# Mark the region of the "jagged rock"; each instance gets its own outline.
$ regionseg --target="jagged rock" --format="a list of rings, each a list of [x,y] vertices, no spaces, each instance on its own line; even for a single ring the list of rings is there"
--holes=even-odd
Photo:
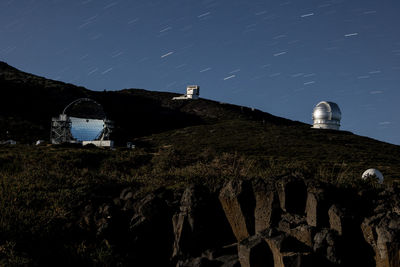
[[[315,228],[311,226],[307,225],[300,225],[295,228],[289,230],[288,234],[292,236],[301,242],[305,244],[310,247],[314,246],[313,245],[313,241],[315,233]]]
[[[375,253],[375,259],[377,267],[389,267],[400,266],[400,229],[399,225],[400,217],[398,214],[394,213],[384,214],[384,215],[371,217],[364,220],[361,226],[365,239],[370,245],[373,249]]]
[[[174,232],[174,244],[172,257],[181,257],[186,255],[195,256],[199,256],[203,251],[227,244],[233,242],[234,238],[219,203],[218,199],[211,194],[205,186],[193,185],[186,188],[181,199],[180,212],[174,215],[172,220]]]
[[[313,251],[323,255],[331,262],[335,264],[340,264],[341,262],[336,248],[338,244],[337,239],[337,234],[335,231],[328,229],[324,229],[316,234],[315,233]]]
[[[296,214],[289,214],[287,213],[282,215],[282,218],[278,225],[278,230],[284,232],[310,247],[312,247],[314,234],[315,230],[314,227],[307,225],[304,217]]]
[[[310,254],[311,250],[306,246],[293,237],[285,233],[279,233],[275,236],[265,237],[265,240],[269,246],[273,254],[274,264],[275,267],[301,266],[317,266],[316,261]]]
[[[167,205],[164,200],[153,194],[149,194],[138,201],[134,206],[135,213],[130,222],[130,235],[132,238],[130,241],[130,245],[132,261],[140,265],[145,263],[149,266],[162,266],[168,264],[172,251],[173,239],[173,235],[171,219],[171,214]]]
[[[306,216],[308,225],[316,227],[328,227],[328,216],[329,202],[329,198],[326,193],[323,189],[313,187],[308,189],[306,205]]]
[[[288,234],[277,231],[273,229],[267,229],[240,242],[238,246],[239,259],[242,267],[251,266],[274,266],[276,267],[301,266],[307,267],[312,266],[326,266],[327,262],[313,254],[312,253],[311,249]]]
[[[238,253],[240,262],[242,267],[265,266],[274,266],[274,257],[271,250],[265,240],[263,236],[259,234],[255,235],[241,241],[238,246]]]
[[[253,190],[255,198],[255,208],[254,212],[255,222],[255,231],[256,233],[271,227],[279,218],[280,212],[280,206],[274,184],[271,181],[268,183],[260,179],[253,183]]]
[[[281,219],[279,222],[280,227],[286,227],[289,229],[291,229],[303,224],[306,224],[306,218],[303,216],[296,214],[285,213],[281,215]],[[284,225],[286,226],[283,226]]]
[[[254,234],[255,230],[254,223],[254,216],[255,202],[253,193],[251,185],[249,182],[240,180],[232,180],[227,183],[221,190],[219,195],[219,199],[224,210],[226,216],[231,226],[233,232],[237,240],[240,241]]]
[[[217,262],[221,263],[220,267],[241,267],[241,265],[238,257],[237,254],[235,255],[227,255],[221,256],[215,259],[215,262]]]
[[[280,202],[281,209],[286,212],[291,213],[300,214],[304,214],[305,210],[307,195],[307,189],[305,184],[303,180],[299,178],[289,176],[282,178],[276,182],[276,187],[278,194]]]
[[[184,192],[161,189],[141,198],[130,188],[124,189],[119,196],[100,205],[91,202],[82,209],[79,221],[81,229],[90,230],[95,238],[105,240],[126,257],[126,261],[136,265],[167,266],[223,266],[227,267],[240,266],[377,266],[381,267],[400,266],[400,221],[398,192],[389,190],[377,192],[367,188],[361,195],[359,190],[354,188],[336,189],[315,181],[305,181],[292,177],[284,177],[276,182],[271,180],[241,181],[237,180],[226,183],[218,193],[213,193],[203,186],[189,186]],[[340,196],[333,194],[334,190],[340,191]],[[365,216],[370,216],[375,215],[364,220]]]
[[[346,215],[346,211],[334,204],[335,205],[332,205],[328,211],[329,220],[330,228],[331,229],[335,230],[341,235],[347,230],[346,227],[348,228],[351,223],[352,218],[347,213]]]

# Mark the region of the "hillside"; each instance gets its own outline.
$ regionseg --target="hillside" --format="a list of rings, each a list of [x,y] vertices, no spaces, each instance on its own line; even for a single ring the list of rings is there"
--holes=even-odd
[[[139,146],[157,151],[160,147],[167,146],[189,156],[193,162],[197,160],[202,151],[214,150],[219,153],[228,152],[243,154],[253,157],[255,161],[294,165],[328,166],[334,172],[338,168],[356,177],[369,167],[375,167],[384,172],[388,180],[397,178],[400,170],[400,147],[343,131],[323,131],[311,129],[309,125],[274,116],[258,110],[204,99],[193,101],[171,101],[172,97],[179,94],[160,92],[155,92],[137,89],[126,89],[119,91],[111,91],[96,92],[72,85],[46,79],[22,72],[4,63],[0,63],[0,84],[2,95],[0,99],[0,140],[13,139],[23,143],[34,143],[37,139],[49,140],[50,125],[51,117],[58,115],[67,104],[80,97],[89,97],[102,104],[108,117],[115,122],[115,130],[112,136],[117,145],[124,146],[127,141],[134,141]],[[184,160],[181,164],[191,164]]]
[[[306,124],[278,117],[258,110],[204,99],[193,101],[171,101],[178,94],[132,89],[98,92],[24,73],[0,61],[0,140],[13,139],[21,143],[15,146],[0,146],[0,265],[65,266],[240,266],[351,266],[355,266],[354,257],[360,260],[362,266],[396,266],[400,231],[398,221],[400,206],[398,183],[400,171],[400,147],[343,131],[314,130]],[[68,103],[80,97],[89,97],[102,104],[108,117],[114,121],[116,128],[112,137],[120,147],[115,150],[64,146],[31,146],[38,139],[48,140],[51,117],[58,115]],[[372,167],[380,169],[385,177],[385,185],[360,181],[361,172]],[[123,148],[128,140],[137,145],[134,150]]]
[[[9,137],[22,142],[31,143],[39,139],[48,140],[49,136],[51,117],[56,116],[61,113],[65,106],[77,98],[86,97],[91,98],[102,104],[108,117],[115,121],[116,129],[113,139],[121,143],[131,138],[183,127],[191,125],[199,125],[223,120],[247,118],[251,119],[266,120],[270,122],[281,124],[289,124],[294,122],[259,111],[253,111],[249,108],[236,106],[203,99],[195,102],[179,101],[171,101],[172,97],[179,94],[150,91],[135,89],[116,91],[105,91],[101,92],[91,91],[84,88],[47,79],[22,72],[0,61],[0,84],[2,95],[0,103],[1,128],[9,131]],[[0,139],[7,139],[3,130],[0,134]]]

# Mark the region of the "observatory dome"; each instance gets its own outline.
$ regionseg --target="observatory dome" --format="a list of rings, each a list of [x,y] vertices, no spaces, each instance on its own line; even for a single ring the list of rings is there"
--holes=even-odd
[[[377,179],[379,183],[383,183],[384,179],[383,175],[379,170],[372,168],[367,170],[362,174],[362,179],[365,180],[372,178]]]
[[[328,129],[330,129],[339,130],[341,117],[341,112],[339,106],[335,103],[326,101],[322,101],[316,105],[313,111],[312,118],[314,123],[313,124],[313,128]]]

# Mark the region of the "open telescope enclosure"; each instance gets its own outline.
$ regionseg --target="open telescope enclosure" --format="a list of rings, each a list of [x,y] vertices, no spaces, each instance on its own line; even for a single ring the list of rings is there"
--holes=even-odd
[[[88,98],[81,98],[72,102],[65,107],[62,113],[57,117],[52,119],[51,130],[51,141],[53,144],[68,143],[78,143],[84,141],[104,140],[108,140],[112,127],[111,121],[107,120],[102,106],[97,102]]]

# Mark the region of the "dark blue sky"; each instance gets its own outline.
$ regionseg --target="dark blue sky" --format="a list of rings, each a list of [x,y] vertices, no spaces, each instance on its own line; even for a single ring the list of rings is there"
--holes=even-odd
[[[323,1],[319,0],[290,1],[226,0],[119,0],[0,0],[0,59],[22,70],[49,78],[84,86],[93,90],[117,90],[125,88],[142,88],[150,90],[179,92],[184,93],[187,84],[197,84],[201,86],[201,97],[254,107],[273,114],[295,120],[311,123],[312,108],[321,100],[333,101],[339,104],[343,115],[341,129],[400,145],[400,87],[400,1],[342,0]]]

